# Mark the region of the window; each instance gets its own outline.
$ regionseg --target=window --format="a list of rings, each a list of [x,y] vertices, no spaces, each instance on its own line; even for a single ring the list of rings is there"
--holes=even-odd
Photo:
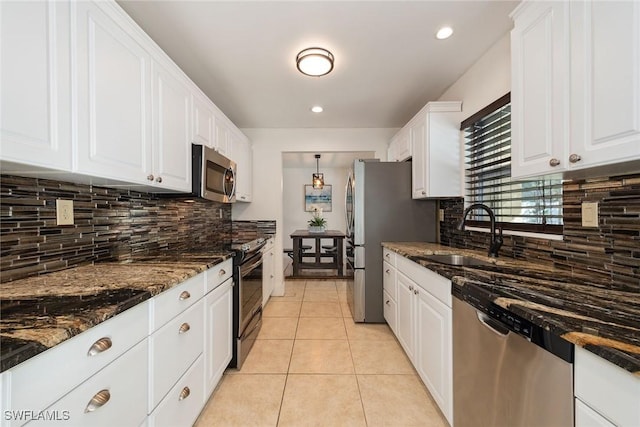
[[[511,179],[511,133],[510,94],[508,94],[461,123],[461,128],[465,133],[466,149],[465,172],[466,200],[467,204],[482,203],[490,207],[496,215],[496,221],[506,230],[517,230],[555,234],[562,234],[562,179],[551,179],[547,177],[517,181]],[[480,209],[469,213],[468,225],[487,226],[489,222],[488,214]]]

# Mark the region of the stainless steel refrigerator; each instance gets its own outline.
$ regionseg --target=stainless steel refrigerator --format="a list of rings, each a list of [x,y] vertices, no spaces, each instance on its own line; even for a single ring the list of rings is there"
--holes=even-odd
[[[353,278],[347,281],[347,299],[355,322],[383,323],[383,271],[382,242],[408,242],[413,241],[436,242],[437,224],[437,204],[435,200],[412,200],[411,174],[411,162],[383,162],[365,159],[355,161],[353,169],[349,175],[346,191],[347,241],[347,267],[353,274]]]

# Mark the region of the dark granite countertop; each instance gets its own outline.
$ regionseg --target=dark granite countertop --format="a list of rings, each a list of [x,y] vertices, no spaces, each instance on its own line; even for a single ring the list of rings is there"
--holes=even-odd
[[[463,287],[471,284],[485,292],[495,303],[552,332],[570,342],[582,347],[640,377],[640,294],[613,290],[605,283],[599,282],[592,277],[573,274],[568,271],[541,264],[505,258],[492,259],[477,251],[453,248],[441,245],[418,242],[402,243],[383,243],[383,246],[451,280],[453,296],[458,296]],[[461,254],[492,262],[491,266],[477,266],[469,267],[453,266],[435,262],[423,257],[432,254]]]
[[[3,283],[0,295],[0,372],[8,369],[170,288],[232,257],[233,252],[209,252],[148,255],[125,262],[105,262],[81,266],[34,277]]]

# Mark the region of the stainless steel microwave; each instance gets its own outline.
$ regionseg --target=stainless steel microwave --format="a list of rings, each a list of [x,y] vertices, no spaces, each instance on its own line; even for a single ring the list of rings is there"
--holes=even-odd
[[[193,195],[199,197],[209,200],[225,203],[230,203],[235,202],[235,185],[236,163],[222,155],[213,149],[205,146],[192,144],[192,187]]]

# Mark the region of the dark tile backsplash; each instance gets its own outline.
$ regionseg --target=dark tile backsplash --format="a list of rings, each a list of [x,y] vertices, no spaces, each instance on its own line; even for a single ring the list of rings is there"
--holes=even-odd
[[[640,292],[640,174],[582,180],[568,181],[563,184],[563,211],[564,223],[563,240],[559,241],[517,236],[504,236],[504,244],[500,251],[500,255],[519,259],[534,260],[546,263],[581,274],[595,275],[609,281],[612,288]],[[445,210],[445,220],[441,225],[440,239],[443,244],[461,248],[488,249],[489,233],[462,231],[455,229],[463,214],[463,199],[442,200],[439,207]],[[597,228],[581,227],[581,202],[598,202],[599,214],[599,224]]]
[[[276,220],[237,220],[232,222],[232,240],[237,243],[246,242],[262,237],[263,238],[268,238],[275,235],[276,231]]]
[[[146,254],[161,250],[196,250],[204,248],[216,250],[229,246],[231,239],[231,205],[199,200],[190,203],[180,199],[160,198],[153,194],[117,189],[75,184],[50,180],[1,175],[0,183],[0,281],[4,282],[101,260],[127,260],[136,255]],[[57,226],[55,202],[57,198],[73,200],[75,224],[71,226]]]

